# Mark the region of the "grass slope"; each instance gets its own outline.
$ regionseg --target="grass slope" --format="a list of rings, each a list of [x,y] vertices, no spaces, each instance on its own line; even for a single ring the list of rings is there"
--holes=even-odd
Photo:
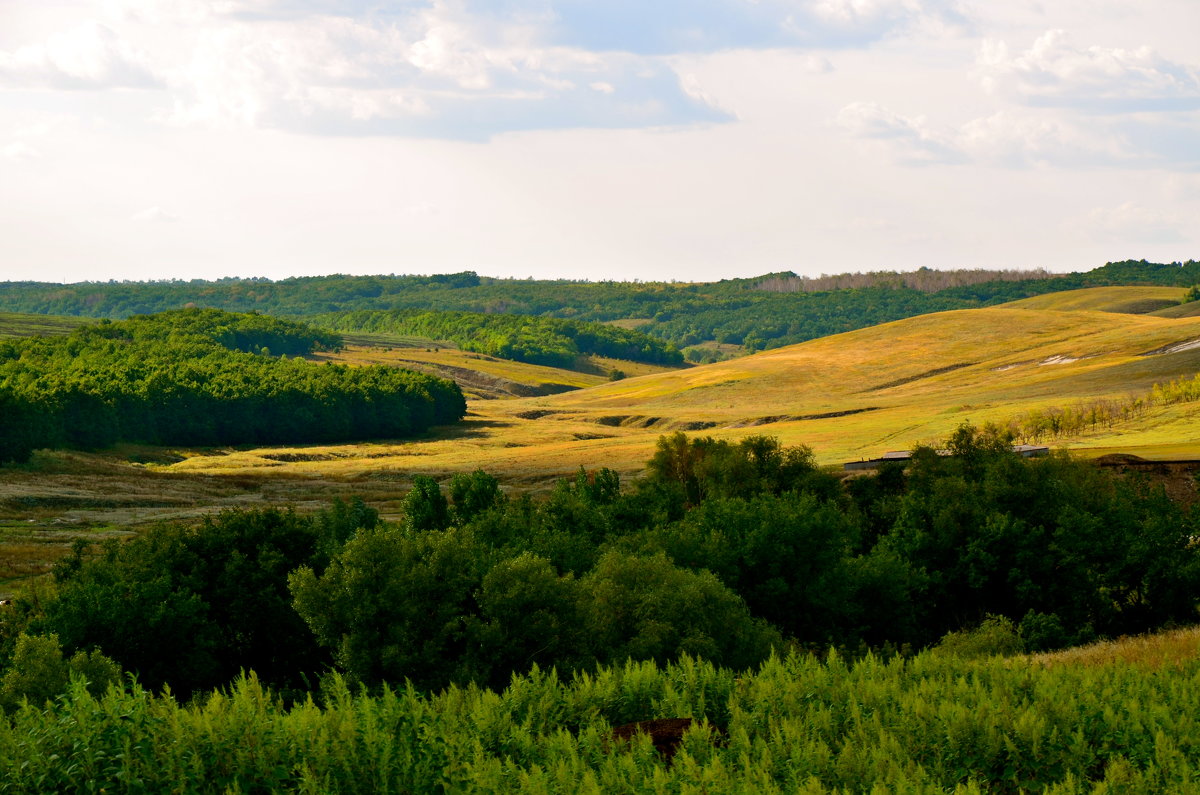
[[[323,460],[289,462],[282,471],[299,476],[406,477],[418,471],[440,477],[480,466],[518,485],[542,483],[580,466],[609,466],[627,475],[638,473],[660,434],[681,428],[733,439],[757,432],[779,436],[786,444],[809,443],[823,463],[834,464],[943,438],[962,422],[1002,421],[1029,409],[1062,406],[1099,397],[1121,397],[1200,369],[1200,348],[1154,355],[1142,354],[1200,338],[1200,318],[1175,319],[1094,311],[1052,311],[1008,306],[926,315],[706,366],[648,375],[551,396],[474,403],[463,426],[434,439],[397,445],[374,445],[358,453],[353,448],[320,449]],[[1200,408],[1183,404],[1155,409],[1130,425],[1070,442],[1074,447],[1098,452],[1129,448],[1141,455],[1200,455]],[[238,473],[278,464],[275,450],[246,450],[216,457],[196,455],[172,467],[177,472]]]
[[[1173,313],[1179,306],[1187,291],[1184,287],[1143,286],[1139,287],[1100,287],[1072,290],[1036,296],[1002,305],[1011,308],[1069,311],[1089,310],[1133,314],[1153,313],[1161,316],[1174,317],[1181,316]]]
[[[11,338],[41,335],[46,336],[66,335],[80,326],[96,322],[93,318],[14,313],[0,313],[0,338]]]
[[[360,365],[379,364],[420,370],[456,380],[468,398],[484,399],[551,394],[607,383],[611,370],[619,370],[630,376],[666,372],[677,368],[590,356],[580,356],[574,369],[565,369],[515,361],[462,350],[452,343],[421,338],[386,334],[343,334],[346,348],[340,352],[316,354],[312,359]]]

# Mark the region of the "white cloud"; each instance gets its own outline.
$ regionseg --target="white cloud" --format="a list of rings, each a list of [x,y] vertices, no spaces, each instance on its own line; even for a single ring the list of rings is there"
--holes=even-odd
[[[852,136],[885,141],[902,160],[919,163],[954,162],[960,159],[960,155],[952,141],[931,129],[924,117],[909,118],[895,113],[873,102],[855,102],[842,108],[837,115],[837,124]]]
[[[846,25],[873,24],[881,19],[891,20],[921,14],[923,5],[917,0],[816,0],[809,5],[816,16],[829,22]]]
[[[874,40],[908,34],[918,31],[937,36],[944,35],[948,31],[962,29],[966,24],[966,18],[955,0],[808,0],[800,5],[800,12],[790,17],[788,25],[804,42],[817,37],[822,40],[835,42],[843,46],[862,46]]]
[[[1169,61],[1147,45],[1129,49],[1092,46],[1085,49],[1073,45],[1064,31],[1055,29],[1040,36],[1028,50],[1013,54],[1002,40],[984,40],[977,57],[978,77],[988,91],[1012,95],[1034,104],[1092,107],[1099,110],[1146,110],[1192,108],[1200,107],[1200,73],[1195,65]]]
[[[803,69],[810,74],[826,74],[832,72],[834,69],[832,62],[826,57],[818,55],[807,55],[803,61]]]
[[[169,73],[176,107],[163,117],[177,124],[271,127],[321,133],[409,135],[477,139],[508,130],[582,126],[617,127],[654,126],[716,120],[723,116],[686,92],[671,67],[660,59],[621,53],[597,53],[542,44],[524,22],[486,26],[466,13],[441,3],[420,12],[385,21],[324,16],[268,20],[224,19],[197,32],[188,62]]]
[[[144,55],[123,40],[110,28],[94,21],[53,35],[42,42],[21,47],[11,52],[0,51],[0,85],[70,89],[148,88],[158,86],[158,80],[144,61]]]
[[[955,136],[957,148],[973,160],[1015,166],[1048,164],[1061,166],[1129,162],[1136,160],[1136,154],[1129,151],[1120,138],[1094,126],[1084,127],[1067,120],[1003,111],[999,111],[991,116],[975,119],[962,126]]]
[[[23,141],[13,141],[0,149],[0,154],[9,159],[16,160],[31,160],[39,158],[41,154],[38,150]]]
[[[905,117],[875,103],[857,102],[842,108],[837,117],[838,126],[853,137],[878,141],[901,162],[911,164],[975,163],[1016,168],[1039,166],[1065,167],[1118,166],[1126,167],[1161,162],[1167,153],[1160,153],[1129,140],[1112,124],[1085,124],[1073,118],[1062,118],[1029,111],[999,111],[988,116],[975,118],[960,125],[934,126],[925,116]]]
[[[1089,239],[1106,243],[1121,243],[1144,244],[1179,243],[1187,240],[1184,230],[1190,228],[1187,220],[1175,211],[1154,209],[1130,201],[1114,207],[1096,207],[1081,217],[1072,220],[1069,225],[1074,227]]]
[[[140,223],[171,223],[181,220],[178,216],[165,210],[158,206],[152,206],[136,213],[130,216],[130,220]]]

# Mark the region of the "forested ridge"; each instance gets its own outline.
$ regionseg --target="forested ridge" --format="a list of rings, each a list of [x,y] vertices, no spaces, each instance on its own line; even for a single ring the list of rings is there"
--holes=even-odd
[[[333,332],[262,315],[229,313],[217,310],[188,309],[84,326],[64,337],[0,340],[0,461],[25,460],[35,448],[93,449],[124,441],[171,445],[291,443],[401,437],[460,419],[466,408],[460,389],[450,381],[395,368],[316,365],[302,359],[285,359],[341,344]]]
[[[581,354],[666,365],[683,364],[683,356],[670,344],[641,333],[598,323],[538,316],[451,311],[397,310],[358,311],[313,316],[311,322],[343,332],[370,332],[417,336],[437,340],[450,340],[462,349],[514,360],[555,367],[572,368]]]
[[[1111,263],[1086,272],[1049,277],[1037,270],[1020,279],[1011,272],[976,272],[980,281],[936,289],[943,281],[926,274],[877,273],[846,280],[831,277],[816,286],[851,283],[863,286],[808,292],[777,292],[779,285],[792,283],[798,278],[790,272],[709,283],[637,283],[493,279],[468,272],[427,276],[344,276],[300,277],[274,281],[263,279],[225,279],[216,281],[126,282],[59,284],[0,282],[0,304],[6,311],[116,318],[192,305],[296,317],[356,310],[430,310],[542,316],[588,321],[642,320],[641,331],[681,348],[710,341],[743,346],[748,350],[771,348],[930,312],[986,306],[1050,292],[1094,286],[1151,284],[1178,286],[1200,285],[1200,263],[1153,263],[1131,260]]]

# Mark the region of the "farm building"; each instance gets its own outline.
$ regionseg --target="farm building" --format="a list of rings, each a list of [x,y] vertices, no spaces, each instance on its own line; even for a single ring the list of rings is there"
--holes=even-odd
[[[905,463],[912,458],[912,451],[890,451],[877,458],[844,463],[844,470],[849,471],[858,470],[875,469],[886,463],[895,462]],[[1048,455],[1050,447],[1025,444],[1019,444],[1012,447],[1013,452],[1027,458]],[[949,450],[937,450],[939,455],[947,456],[951,455]]]

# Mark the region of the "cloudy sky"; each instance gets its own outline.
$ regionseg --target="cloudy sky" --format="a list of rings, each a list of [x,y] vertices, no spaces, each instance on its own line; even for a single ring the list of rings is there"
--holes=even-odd
[[[786,270],[809,274],[881,269],[980,267],[1086,269],[1120,258],[1200,259],[1200,2],[1189,0],[339,0],[0,0],[0,279],[60,281],[363,273],[434,273],[469,269],[496,276],[706,280]]]

